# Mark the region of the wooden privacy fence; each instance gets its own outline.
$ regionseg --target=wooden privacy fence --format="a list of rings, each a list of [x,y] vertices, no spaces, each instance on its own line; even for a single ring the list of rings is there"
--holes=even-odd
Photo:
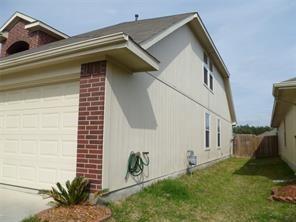
[[[278,140],[277,136],[260,136],[245,134],[238,134],[234,136],[233,148],[233,152],[234,156],[243,157],[252,157],[256,158],[265,157],[273,157],[278,156]]]

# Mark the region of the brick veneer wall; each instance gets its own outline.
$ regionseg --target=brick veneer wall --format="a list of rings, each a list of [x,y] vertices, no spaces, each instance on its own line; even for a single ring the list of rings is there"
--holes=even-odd
[[[24,41],[28,43],[29,44],[29,48],[35,48],[48,43],[55,41],[57,41],[57,39],[41,31],[36,31],[30,32],[29,30],[25,29],[25,25],[29,23],[23,20],[21,20],[15,24],[9,31],[8,29],[8,38],[2,44],[0,57],[4,57],[7,56],[6,50],[13,44],[18,41]]]
[[[100,61],[81,65],[80,84],[79,111],[78,129],[77,166],[77,176],[83,176],[90,179],[92,192],[100,190],[102,187],[102,166],[103,144],[104,111],[105,89],[106,65],[106,61]]]

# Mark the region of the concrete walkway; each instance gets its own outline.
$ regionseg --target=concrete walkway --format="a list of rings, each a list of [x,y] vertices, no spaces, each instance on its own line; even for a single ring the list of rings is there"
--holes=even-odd
[[[0,222],[18,222],[25,218],[49,207],[47,204],[50,200],[43,200],[38,194],[31,192],[30,194],[28,191],[16,190],[8,187],[0,186]]]

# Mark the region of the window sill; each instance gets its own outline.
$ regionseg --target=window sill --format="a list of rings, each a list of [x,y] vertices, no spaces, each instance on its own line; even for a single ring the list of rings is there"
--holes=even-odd
[[[204,82],[203,84],[206,89],[207,87],[208,92],[209,90],[213,95],[214,93],[214,91],[209,88],[208,85],[207,86]]]
[[[204,148],[204,151],[210,151],[210,148]]]

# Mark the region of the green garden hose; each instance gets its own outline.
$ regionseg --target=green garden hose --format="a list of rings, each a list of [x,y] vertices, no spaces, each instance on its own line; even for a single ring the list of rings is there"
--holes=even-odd
[[[142,153],[138,152],[137,153],[131,152],[128,161],[128,165],[126,177],[127,179],[128,175],[129,174],[130,174],[135,177],[140,175],[143,173],[144,167],[144,166],[148,166],[150,162],[148,155],[148,152],[143,152],[143,157],[142,159],[141,154]],[[143,159],[143,158],[146,160],[145,162]]]

